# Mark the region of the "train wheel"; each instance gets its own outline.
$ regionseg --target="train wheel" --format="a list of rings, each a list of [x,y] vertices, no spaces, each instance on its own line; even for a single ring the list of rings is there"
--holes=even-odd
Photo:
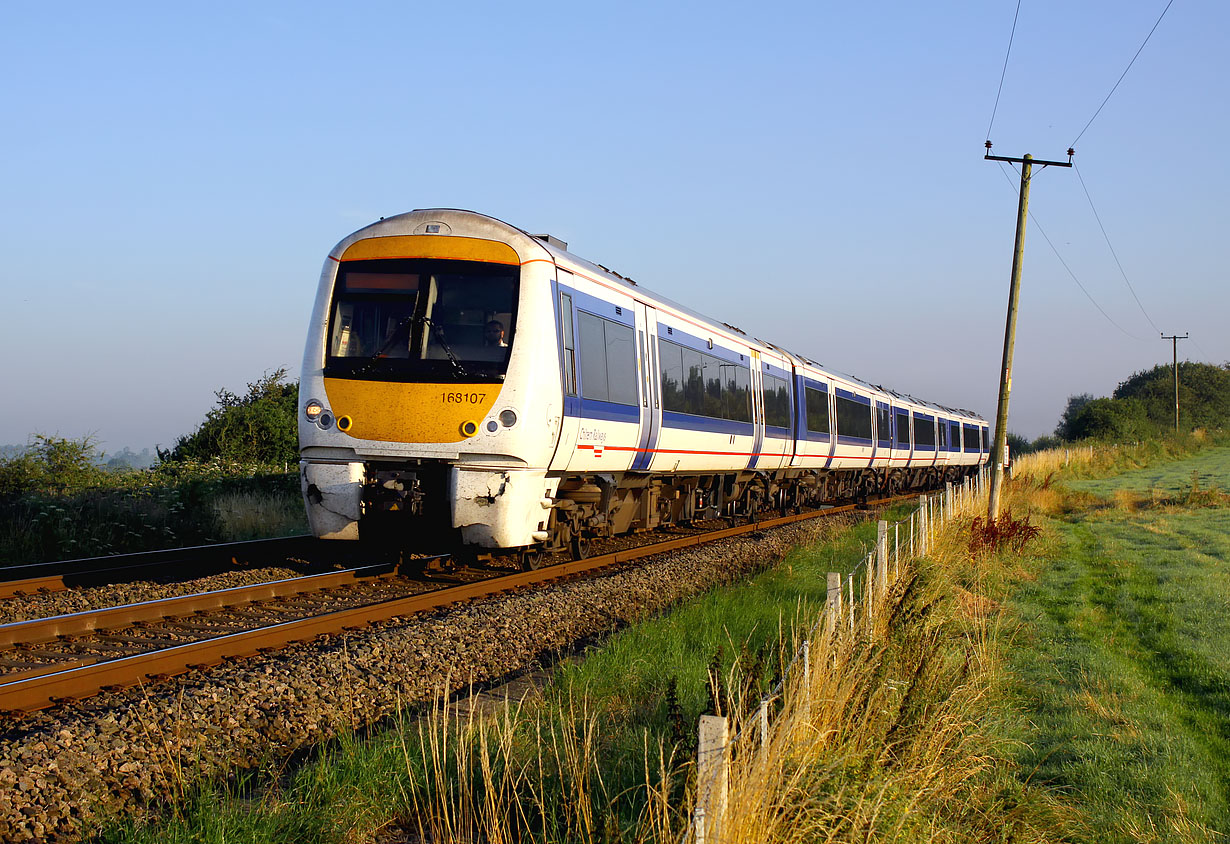
[[[541,568],[548,554],[539,546],[528,546],[522,549],[520,559],[520,566],[523,571],[532,571]]]
[[[590,539],[574,533],[570,540],[570,549],[573,560],[580,560],[585,559],[590,556],[591,550],[591,543]]]

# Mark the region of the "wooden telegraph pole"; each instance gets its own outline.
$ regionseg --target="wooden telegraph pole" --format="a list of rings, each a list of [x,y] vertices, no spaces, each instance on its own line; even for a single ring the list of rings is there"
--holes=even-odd
[[[1189,335],[1186,331],[1184,335],[1171,335],[1169,336],[1162,334],[1162,339],[1168,339],[1172,340],[1173,377],[1174,385],[1174,397],[1175,429],[1177,435],[1179,432],[1179,382],[1177,366],[1177,339],[1188,339]]]
[[[989,495],[988,522],[997,520],[1004,467],[1004,453],[1006,446],[1007,422],[1021,270],[1023,258],[1026,221],[1028,210],[1028,198],[1033,165],[1071,167],[1074,150],[1069,148],[1067,162],[1035,160],[1027,153],[1022,159],[990,155],[992,144],[987,140],[985,160],[1022,164],[1016,233],[1010,285],[995,434],[991,450],[992,475]]]

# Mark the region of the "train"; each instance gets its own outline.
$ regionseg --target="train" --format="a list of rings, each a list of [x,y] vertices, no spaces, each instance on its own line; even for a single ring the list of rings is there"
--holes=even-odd
[[[448,540],[481,553],[517,553],[528,568],[557,553],[584,558],[596,539],[719,518],[735,520],[959,482],[988,460],[988,422],[971,411],[942,406],[847,375],[670,301],[606,267],[578,257],[552,235],[534,235],[479,212],[426,208],[382,219],[342,239],[326,257],[305,344],[298,416],[301,486],[311,532],[320,539],[402,541]]]

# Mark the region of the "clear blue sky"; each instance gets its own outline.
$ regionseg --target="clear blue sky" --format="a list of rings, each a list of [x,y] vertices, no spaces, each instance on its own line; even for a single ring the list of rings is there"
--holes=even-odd
[[[170,444],[199,424],[220,386],[237,391],[275,366],[297,367],[322,260],[336,240],[374,219],[424,206],[468,207],[567,240],[575,253],[616,269],[655,291],[847,372],[993,417],[1016,210],[1015,175],[981,159],[1016,2],[978,3],[363,3],[8,3],[0,33],[0,73],[6,128],[0,143],[6,413],[0,414],[0,443],[22,443],[34,432],[97,436],[107,451]],[[1180,354],[1219,363],[1229,359],[1226,220],[1230,5],[1212,0],[1177,0],[1117,92],[1077,146],[1077,164],[1128,276],[1159,330],[1193,334]],[[1034,226],[1029,229],[1010,428],[1031,437],[1049,431],[1072,393],[1108,394],[1126,375],[1171,357],[1123,283],[1073,170],[1048,169],[1034,178],[1030,209],[1067,264],[1123,332],[1094,309]],[[992,136],[997,154],[1060,158],[1114,84],[1160,14],[1164,0],[1024,1]]]

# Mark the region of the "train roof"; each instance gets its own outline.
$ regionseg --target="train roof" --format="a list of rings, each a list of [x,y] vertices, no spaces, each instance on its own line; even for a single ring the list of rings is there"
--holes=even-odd
[[[549,234],[533,234],[489,215],[464,209],[442,208],[424,208],[387,218],[363,228],[342,240],[334,250],[340,255],[342,247],[358,239],[361,232],[371,236],[370,230],[415,215],[463,215],[480,219],[486,224],[505,228],[509,234],[515,233],[549,254],[558,266],[562,262],[603,276],[605,281],[625,289],[629,295],[651,296],[655,301],[700,323],[733,341],[756,345],[765,350],[780,354],[794,362],[800,362],[868,390],[950,414],[986,422],[980,415],[969,410],[953,408],[920,399],[823,365],[803,355],[751,336],[738,327],[705,315],[646,288],[636,281],[605,266],[581,257],[569,251],[567,243]]]

